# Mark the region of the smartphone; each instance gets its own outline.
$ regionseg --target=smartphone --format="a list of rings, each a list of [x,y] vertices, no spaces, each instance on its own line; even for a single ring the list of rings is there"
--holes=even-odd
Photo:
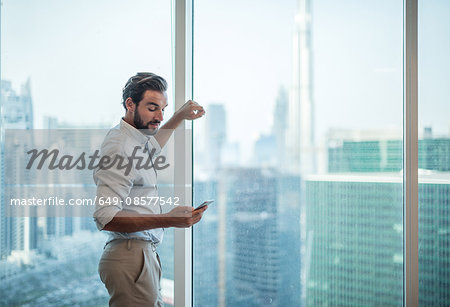
[[[213,200],[209,200],[205,201],[200,205],[193,210],[197,210],[202,208],[207,205],[208,205],[213,202],[215,201]]]

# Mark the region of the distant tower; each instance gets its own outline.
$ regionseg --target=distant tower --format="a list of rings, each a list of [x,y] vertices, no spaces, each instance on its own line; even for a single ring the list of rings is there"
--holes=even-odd
[[[208,151],[206,159],[207,163],[207,169],[211,174],[215,174],[218,169],[222,166],[222,151],[226,141],[226,112],[224,106],[220,104],[210,104],[207,109],[208,116],[206,118],[206,130],[205,134],[206,140],[206,147]]]
[[[1,120],[1,152],[0,156],[1,164],[1,193],[0,228],[1,237],[0,244],[0,258],[6,257],[14,250],[28,251],[37,247],[37,218],[33,217],[6,217],[5,207],[5,166],[8,161],[5,161],[5,137],[4,135],[5,129],[24,129],[28,130],[33,128],[33,113],[30,84],[30,78],[26,83],[22,85],[20,95],[17,95],[13,89],[10,81],[1,80],[1,110],[0,114]],[[13,181],[25,175],[18,171],[12,175],[18,178],[10,179]],[[9,148],[7,150],[20,150],[17,148],[13,149]]]
[[[282,87],[279,91],[276,101],[273,123],[274,130],[276,142],[276,160],[278,169],[285,167],[286,149],[286,135],[288,116],[288,93],[286,89]]]
[[[2,112],[1,110],[2,128],[5,129],[33,129],[33,112],[31,94],[30,79],[28,79],[26,83],[22,85],[20,95],[17,95],[12,86],[10,81],[2,80],[1,83],[1,104]]]
[[[316,160],[314,150],[314,117],[313,92],[312,44],[311,37],[311,0],[298,0],[298,12],[295,18],[296,26],[293,41],[293,77],[289,100],[288,114],[288,122],[286,144],[287,156],[285,168],[288,172],[301,175],[315,172],[316,168]]]

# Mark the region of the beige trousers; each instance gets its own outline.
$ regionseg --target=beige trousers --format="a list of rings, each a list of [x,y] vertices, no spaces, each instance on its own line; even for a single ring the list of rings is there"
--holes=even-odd
[[[105,248],[99,263],[99,273],[101,281],[104,283],[110,295],[109,306],[117,307],[146,306],[164,306],[160,290],[161,268],[159,257],[156,252],[152,250],[152,245],[148,242],[140,240],[116,240],[109,243]]]

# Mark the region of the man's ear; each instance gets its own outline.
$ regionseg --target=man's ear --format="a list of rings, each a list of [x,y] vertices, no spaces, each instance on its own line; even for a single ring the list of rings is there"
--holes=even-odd
[[[127,111],[134,112],[135,112],[136,105],[133,101],[131,97],[128,97],[125,102],[125,103],[127,110]]]

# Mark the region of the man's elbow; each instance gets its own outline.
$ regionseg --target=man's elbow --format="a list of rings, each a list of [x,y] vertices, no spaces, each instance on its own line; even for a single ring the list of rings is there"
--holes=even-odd
[[[111,206],[100,208],[99,208],[94,212],[93,217],[95,222],[98,229],[98,230],[103,231],[101,230],[111,231],[111,226],[112,226],[111,222],[114,220],[115,216],[121,212],[121,210],[122,209]]]

